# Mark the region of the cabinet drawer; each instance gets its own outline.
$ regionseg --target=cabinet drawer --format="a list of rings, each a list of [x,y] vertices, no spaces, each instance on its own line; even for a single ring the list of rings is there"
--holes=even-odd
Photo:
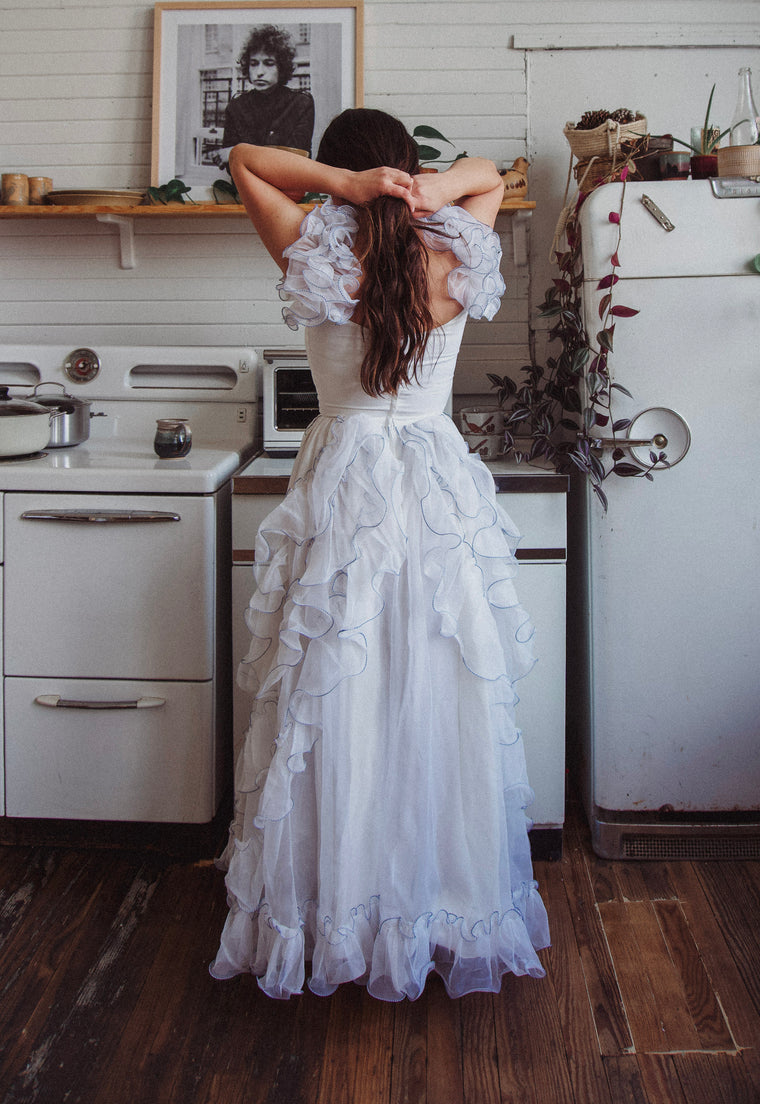
[[[115,496],[11,493],[5,495],[6,581],[5,631],[13,646],[6,651],[6,675],[200,680],[212,677],[215,624],[215,504],[212,498],[172,496]],[[166,515],[152,520],[150,514]]]
[[[261,523],[268,514],[282,502],[284,496],[280,494],[232,495],[232,537],[233,559],[237,562],[250,562],[252,558],[250,554],[254,548],[256,535]]]
[[[528,551],[548,553],[541,558],[559,560],[566,559],[566,495],[561,493],[537,493],[502,493],[497,495],[497,501],[512,519],[523,538],[518,547],[518,558]]]
[[[142,682],[17,678],[5,679],[6,709],[6,816],[96,820],[205,823],[214,816],[216,805],[211,683]],[[162,703],[140,708],[51,707],[36,703],[39,696],[103,705],[149,699]]]

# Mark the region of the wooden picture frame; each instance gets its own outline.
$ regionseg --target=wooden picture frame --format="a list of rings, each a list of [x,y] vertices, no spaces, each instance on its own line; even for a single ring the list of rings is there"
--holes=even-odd
[[[200,202],[213,200],[212,185],[217,179],[227,179],[224,142],[243,141],[305,149],[311,125],[310,154],[315,155],[322,132],[336,113],[363,103],[363,0],[279,0],[227,0],[205,3],[200,0],[155,3],[154,32],[153,115],[151,184],[158,187],[177,177],[190,187],[189,197]]]

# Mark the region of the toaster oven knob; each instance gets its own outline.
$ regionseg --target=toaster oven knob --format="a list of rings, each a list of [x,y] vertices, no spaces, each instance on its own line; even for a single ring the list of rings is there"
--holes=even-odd
[[[87,348],[79,348],[70,353],[64,362],[63,367],[65,373],[71,380],[77,383],[89,382],[98,375],[101,365],[98,355],[92,350]]]

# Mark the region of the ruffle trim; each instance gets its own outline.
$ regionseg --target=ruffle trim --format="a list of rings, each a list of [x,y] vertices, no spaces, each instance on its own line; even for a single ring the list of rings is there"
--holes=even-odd
[[[295,331],[299,326],[316,326],[328,320],[338,324],[349,322],[358,303],[356,296],[361,282],[361,265],[352,250],[358,228],[354,208],[349,205],[338,205],[331,198],[306,216],[300,228],[300,238],[282,253],[288,261],[287,273],[277,286],[281,299],[291,301],[282,311],[286,324]],[[421,220],[431,227],[422,234],[428,247],[437,251],[451,250],[460,263],[448,276],[448,293],[475,319],[492,319],[498,310],[506,286],[499,270],[502,255],[499,236],[459,206],[451,206]]]
[[[306,976],[306,961],[312,961],[308,988],[319,996],[330,996],[340,984],[353,981],[366,985],[371,997],[387,1001],[416,1000],[422,993],[430,971],[440,974],[450,997],[457,998],[472,992],[499,992],[503,975],[510,972],[518,976],[544,977],[545,971],[535,951],[550,946],[547,917],[535,882],[525,882],[514,895],[512,907],[504,912],[495,911],[469,928],[462,917],[444,910],[424,914],[409,922],[394,916],[383,918],[379,897],[352,909],[348,923],[337,927],[328,916],[317,920],[312,901],[302,907],[299,926],[291,929],[277,922],[266,903],[252,913],[240,908],[233,897],[217,958],[210,968],[211,976],[222,980],[248,971],[257,977],[260,988],[271,998],[284,999],[302,993]]]
[[[398,574],[409,553],[410,534],[414,533],[442,636],[456,638],[466,667],[478,677],[499,686],[508,705],[517,703],[512,684],[525,676],[534,664],[531,644],[534,628],[515,591],[516,548],[521,536],[496,502],[492,476],[478,456],[472,456],[452,421],[441,415],[388,429],[361,413],[347,419],[318,417],[307,432],[328,435],[312,467],[298,478],[281,504],[263,521],[256,538],[254,575],[256,583],[245,617],[253,639],[238,672],[239,685],[260,700],[277,700],[282,679],[299,669],[299,691],[289,710],[291,720],[310,724],[309,698],[322,698],[344,679],[365,669],[367,643],[361,629],[384,611],[378,580],[384,574]]]

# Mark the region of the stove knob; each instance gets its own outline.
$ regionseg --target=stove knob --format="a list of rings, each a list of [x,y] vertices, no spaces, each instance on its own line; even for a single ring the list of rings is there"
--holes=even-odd
[[[89,382],[97,376],[101,366],[99,357],[93,350],[86,348],[79,348],[70,353],[64,362],[63,367],[65,373],[71,380],[77,383]]]

